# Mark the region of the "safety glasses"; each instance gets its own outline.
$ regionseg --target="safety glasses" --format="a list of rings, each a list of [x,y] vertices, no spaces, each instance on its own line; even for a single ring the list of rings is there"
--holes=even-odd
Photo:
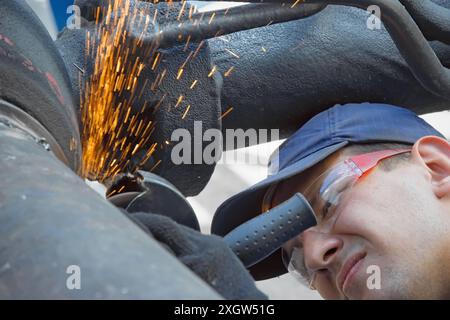
[[[304,195],[314,210],[317,222],[317,228],[326,233],[332,230],[339,214],[337,214],[339,205],[346,192],[352,188],[358,180],[378,165],[379,161],[401,154],[412,151],[409,149],[396,149],[394,150],[383,150],[359,155],[349,158],[320,175],[305,191]],[[304,258],[302,234],[287,243],[282,249],[282,257],[284,265],[291,274],[302,283],[314,290],[315,272],[306,267]]]

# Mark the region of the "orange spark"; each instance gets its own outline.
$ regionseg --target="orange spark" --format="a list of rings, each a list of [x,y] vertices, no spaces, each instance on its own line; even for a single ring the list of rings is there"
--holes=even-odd
[[[234,66],[233,66],[229,68],[224,74],[225,77],[228,77],[234,69]]]
[[[222,114],[219,118],[219,120],[223,119],[225,117],[231,112],[232,112],[233,108],[234,107],[229,107],[229,109]]]
[[[208,75],[208,77],[212,77],[215,73],[217,69],[217,66],[214,65],[212,69]]]
[[[82,83],[83,87],[81,101],[82,135],[83,161],[82,176],[93,180],[97,179],[101,181],[122,172],[138,170],[140,168],[130,165],[136,162],[133,158],[145,154],[146,162],[155,150],[155,144],[147,150],[150,137],[154,127],[151,121],[145,117],[146,112],[142,112],[146,107],[148,103],[136,104],[143,93],[146,83],[142,89],[139,85],[141,74],[145,66],[145,61],[150,61],[154,70],[160,60],[160,54],[156,52],[157,47],[155,43],[151,43],[148,48],[143,48],[144,42],[144,33],[150,21],[150,17],[148,13],[135,9],[131,9],[130,0],[109,1],[107,6],[97,9],[96,13],[97,29],[95,33],[89,33],[86,38],[86,54],[92,57],[94,62],[92,74]],[[132,34],[128,30],[134,23],[145,23],[145,27],[141,34]],[[158,82],[160,82],[165,74],[163,71]],[[98,21],[102,12],[103,22]],[[150,57],[154,57],[152,62]]]
[[[198,80],[194,80],[190,87],[190,89],[193,89],[196,85],[198,82]]]

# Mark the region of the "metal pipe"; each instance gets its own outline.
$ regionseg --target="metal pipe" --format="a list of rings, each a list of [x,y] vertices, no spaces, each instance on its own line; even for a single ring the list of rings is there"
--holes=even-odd
[[[433,2],[429,0],[423,0],[419,1],[415,0],[399,0],[401,2],[412,16],[420,28],[422,32],[428,40],[432,41],[436,40],[444,43],[450,45],[450,5],[446,2],[441,0],[440,3]]]
[[[304,0],[304,4],[297,5],[300,8],[307,4],[327,5],[332,4],[356,7],[365,10],[370,6],[375,5],[381,8],[382,16],[382,20],[385,26],[395,43],[398,49],[410,68],[415,77],[426,89],[435,94],[450,100],[450,70],[444,67],[437,57],[417,25],[403,5],[396,0]],[[193,37],[203,35],[207,37],[217,29],[212,25],[205,25],[201,28],[196,30],[192,24],[195,22],[189,21],[183,25],[179,26],[177,30],[178,34],[192,34]],[[173,28],[167,29],[167,38],[164,34],[165,30],[161,31],[160,35],[162,39],[168,38],[164,42],[165,45],[170,45],[177,34]],[[263,0],[264,3],[283,3],[283,0]],[[280,18],[288,13],[283,10],[280,14]],[[244,10],[244,8],[236,7],[234,15],[238,9]],[[261,2],[257,0],[251,0],[248,2]],[[317,12],[323,10],[319,6]],[[254,10],[258,10],[256,5]],[[231,15],[227,17],[230,19]]]
[[[4,119],[0,123],[0,178],[2,185],[0,192],[0,299],[100,299],[217,299],[221,297],[112,205],[98,195],[31,135]],[[70,266],[79,267],[79,289],[70,286]]]
[[[421,31],[406,9],[399,1],[383,0],[305,0],[305,3],[328,4],[333,4],[357,7],[365,10],[370,6],[375,5],[380,7],[382,14],[382,20],[385,26],[401,54],[409,66],[416,79],[429,91],[446,99],[450,100],[450,69],[444,67],[429,44],[424,37]]]
[[[81,147],[79,141],[79,130],[76,111],[76,106],[72,95],[69,76],[63,60],[54,43],[41,21],[24,0],[15,0],[13,1],[0,1],[0,98],[12,103],[25,114],[29,114],[49,132],[61,150],[60,155],[66,159],[66,164],[75,171],[79,171],[81,164]],[[21,115],[22,121],[26,118]]]
[[[163,26],[161,31],[157,34],[155,39],[158,43],[160,48],[167,48],[185,42],[188,37],[192,41],[200,41],[236,32],[265,26],[271,24],[276,24],[304,18],[311,16],[324,9],[326,5],[307,4],[294,7],[283,5],[280,3],[272,4],[252,4],[204,13],[194,15],[189,19],[180,22],[176,21]]]

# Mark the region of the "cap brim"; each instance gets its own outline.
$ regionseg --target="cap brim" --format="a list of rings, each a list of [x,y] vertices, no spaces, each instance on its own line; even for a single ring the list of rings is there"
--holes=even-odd
[[[304,171],[318,163],[345,146],[349,144],[347,140],[342,142],[326,147],[304,158],[262,181],[225,201],[217,210],[214,216],[211,227],[211,233],[224,236],[235,228],[258,215],[261,213],[261,205],[265,194],[268,188],[275,183],[283,181]],[[264,280],[284,274],[286,270],[282,263],[281,259],[280,250],[250,268],[250,272],[256,280]]]

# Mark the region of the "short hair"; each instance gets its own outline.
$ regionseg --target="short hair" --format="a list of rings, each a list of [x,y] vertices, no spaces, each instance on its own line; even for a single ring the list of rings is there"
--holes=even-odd
[[[405,149],[412,148],[412,144],[391,142],[384,142],[382,143],[375,143],[355,144],[351,144],[344,148],[344,154],[354,155],[384,150],[399,149]],[[379,168],[386,171],[390,171],[396,168],[400,163],[408,161],[410,158],[410,152],[409,152],[390,157],[380,162]]]

